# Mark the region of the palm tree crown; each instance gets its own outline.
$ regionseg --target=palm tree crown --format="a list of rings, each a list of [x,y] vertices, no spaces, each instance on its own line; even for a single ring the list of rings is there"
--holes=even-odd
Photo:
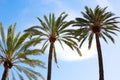
[[[44,63],[43,62],[39,60],[31,59],[30,56],[40,55],[41,50],[37,49],[31,49],[30,47],[37,44],[37,42],[39,42],[42,40],[39,38],[35,38],[29,41],[27,40],[29,39],[27,39],[29,35],[28,33],[24,33],[24,34],[20,36],[20,31],[17,35],[15,32],[16,24],[14,26],[10,25],[8,29],[7,36],[5,36],[4,30],[2,26],[2,23],[0,23],[0,40],[1,38],[0,43],[0,62],[1,66],[3,63],[4,67],[4,72],[2,78],[2,80],[9,80],[7,79],[13,80],[17,80],[15,79],[16,77],[14,76],[18,75],[20,79],[20,80],[24,80],[24,75],[23,77],[24,73],[28,78],[30,80],[37,80],[39,76],[42,79],[44,79],[42,75],[38,72],[35,71],[31,68],[34,67],[39,66],[44,67]],[[8,76],[9,70],[11,73],[12,77]],[[18,80],[18,78],[16,79]]]
[[[114,44],[114,39],[111,35],[111,34],[115,35],[117,34],[113,31],[119,31],[119,26],[118,28],[116,24],[119,23],[116,19],[120,17],[114,17],[114,14],[110,12],[106,12],[106,8],[108,7],[102,8],[101,9],[98,5],[93,11],[90,7],[89,9],[86,5],[85,10],[86,8],[86,12],[81,12],[83,16],[83,18],[76,18],[76,22],[74,26],[80,26],[79,30],[77,30],[76,35],[80,35],[79,37],[79,41],[81,41],[80,47],[84,41],[88,38],[89,43],[89,47],[88,48],[92,47],[91,46],[91,45],[93,38],[94,34],[98,34],[100,38],[103,38],[106,43],[107,41],[106,37],[109,38]]]
[[[52,56],[52,52],[54,55],[54,59],[57,64],[56,51],[56,49],[54,48],[56,48],[54,43],[57,41],[59,42],[63,49],[63,46],[64,48],[63,43],[65,44],[73,50],[74,49],[76,49],[80,55],[80,52],[78,48],[77,49],[77,44],[74,40],[72,36],[70,35],[70,31],[71,31],[68,27],[72,22],[65,21],[65,20],[68,15],[63,12],[57,19],[54,14],[50,14],[49,17],[45,16],[44,15],[44,20],[46,21],[41,20],[38,16],[37,18],[40,22],[41,26],[34,26],[26,30],[26,31],[31,33],[33,35],[38,35],[43,39],[44,43],[42,49],[44,53],[45,50],[48,46],[50,44],[48,63],[48,79],[46,80],[51,80],[51,72]]]
[[[47,16],[44,16],[45,21],[41,20],[38,16],[37,18],[40,22],[41,26],[34,26],[24,31],[31,33],[30,34],[35,36],[38,35],[44,42],[42,49],[43,51],[44,52],[47,47],[49,43],[55,43],[53,42],[58,41],[61,45],[63,49],[65,47],[62,45],[62,41],[64,43],[73,50],[74,49],[76,49],[80,55],[81,55],[81,54],[78,49],[77,47],[77,43],[74,41],[73,36],[70,35],[70,31],[73,31],[69,28],[68,27],[71,23],[72,25],[72,22],[64,21],[65,19],[68,15],[63,12],[57,19],[54,14],[50,14],[48,19]],[[55,61],[57,64],[56,57],[57,56],[54,56],[55,57]],[[56,51],[55,51],[54,52],[54,55],[56,55]],[[54,51],[55,50],[55,47],[54,45]]]

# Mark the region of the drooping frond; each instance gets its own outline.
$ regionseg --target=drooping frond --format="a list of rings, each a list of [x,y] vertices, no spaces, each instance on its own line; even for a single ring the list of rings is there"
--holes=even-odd
[[[38,80],[38,77],[42,78],[42,80],[44,80],[43,76],[38,72],[35,71],[30,68],[16,65],[15,66],[17,69],[18,70],[21,72],[22,72],[26,75],[29,80],[34,80],[32,79],[37,80]],[[19,77],[23,78],[20,73],[19,75],[18,73]]]

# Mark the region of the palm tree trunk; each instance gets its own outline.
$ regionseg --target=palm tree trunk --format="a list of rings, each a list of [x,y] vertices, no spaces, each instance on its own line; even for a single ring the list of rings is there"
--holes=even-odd
[[[9,67],[4,66],[6,67],[4,67],[4,72],[2,76],[2,79],[0,80],[7,80],[8,75]]]
[[[100,43],[99,36],[98,34],[94,35],[96,36],[96,43],[98,55],[99,68],[99,80],[104,80],[104,76],[103,63],[102,54],[101,47]]]
[[[51,76],[52,66],[52,57],[53,47],[53,43],[51,43],[50,46],[48,59],[48,71],[47,76],[47,80],[51,80]]]

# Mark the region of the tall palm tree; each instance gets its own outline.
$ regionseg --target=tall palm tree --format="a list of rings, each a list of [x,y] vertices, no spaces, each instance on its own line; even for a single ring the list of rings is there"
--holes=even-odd
[[[38,72],[33,70],[34,67],[39,66],[44,67],[44,63],[42,61],[38,60],[36,60],[30,57],[37,55],[40,55],[41,50],[37,49],[32,49],[31,47],[35,45],[42,40],[39,38],[35,38],[29,41],[28,41],[27,37],[28,39],[29,34],[27,33],[25,33],[20,36],[20,32],[16,34],[15,32],[16,24],[14,25],[10,25],[7,32],[7,36],[5,35],[4,30],[1,22],[0,25],[0,65],[3,65],[4,67],[4,71],[2,77],[2,79],[0,80],[8,80],[8,79],[12,80],[16,80],[16,76],[15,78],[16,75],[19,76],[20,79],[19,80],[24,80],[24,76],[22,75],[26,75],[27,76],[29,80],[34,80],[32,79],[36,80],[40,77],[42,79],[44,79],[42,75]],[[11,72],[10,76],[8,76],[10,72]],[[11,76],[12,74],[12,78]],[[17,79],[18,80],[18,77]]]
[[[119,26],[118,28],[116,24],[119,23],[116,19],[119,17],[115,17],[113,13],[109,12],[106,12],[106,8],[108,7],[102,8],[101,9],[98,5],[93,11],[90,7],[89,9],[86,5],[85,10],[86,8],[86,12],[81,12],[83,16],[83,18],[76,18],[75,22],[73,26],[79,27],[80,28],[75,31],[75,35],[78,36],[78,40],[80,41],[80,47],[81,47],[85,40],[88,39],[88,47],[90,50],[92,42],[92,41],[95,35],[96,43],[96,44],[98,55],[99,71],[99,80],[104,80],[104,75],[103,64],[102,53],[101,49],[100,38],[104,38],[103,39],[107,44],[107,39],[105,38],[109,38],[113,43],[115,42],[113,37],[112,36],[112,35],[116,35],[117,34],[113,31],[119,31]]]
[[[69,22],[65,21],[65,20],[68,15],[63,12],[57,19],[54,14],[50,14],[48,18],[46,17],[48,16],[44,16],[45,21],[41,20],[38,16],[37,18],[40,22],[41,26],[34,26],[26,30],[26,31],[31,33],[33,35],[38,35],[43,39],[44,43],[42,48],[43,52],[45,51],[48,46],[49,46],[49,50],[48,63],[48,67],[47,80],[51,80],[51,76],[52,64],[52,57],[54,53],[54,59],[57,64],[56,51],[55,47],[56,49],[55,42],[58,41],[63,49],[63,46],[64,48],[63,43],[70,47],[73,51],[73,49],[77,50],[77,51],[80,55],[80,52],[78,48],[77,49],[77,44],[70,34],[69,35],[69,31],[71,31],[71,29],[67,27],[73,22]],[[50,47],[49,45],[50,43]]]

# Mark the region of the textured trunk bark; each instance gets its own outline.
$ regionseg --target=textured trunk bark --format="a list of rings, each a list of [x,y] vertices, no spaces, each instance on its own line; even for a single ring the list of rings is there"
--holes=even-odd
[[[0,80],[7,80],[9,68],[8,67],[4,67],[4,71],[2,77],[2,79]]]
[[[50,46],[48,59],[48,71],[47,76],[47,80],[51,80],[51,76],[52,66],[52,57],[53,47],[53,43],[51,43]]]
[[[104,80],[104,76],[103,63],[102,54],[101,47],[99,39],[99,35],[98,34],[94,35],[96,36],[96,43],[98,55],[99,68],[99,80]]]

